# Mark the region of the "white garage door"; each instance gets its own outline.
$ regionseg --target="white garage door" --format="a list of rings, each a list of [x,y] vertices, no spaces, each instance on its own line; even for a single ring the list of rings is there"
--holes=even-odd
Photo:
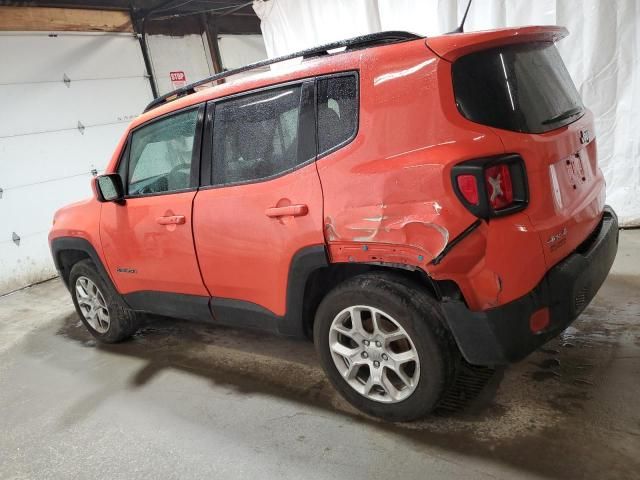
[[[90,181],[93,171],[102,172],[126,126],[153,99],[138,40],[131,34],[95,33],[22,33],[2,32],[0,36],[0,199],[0,294],[55,275],[47,240],[53,214],[60,206],[91,196]]]

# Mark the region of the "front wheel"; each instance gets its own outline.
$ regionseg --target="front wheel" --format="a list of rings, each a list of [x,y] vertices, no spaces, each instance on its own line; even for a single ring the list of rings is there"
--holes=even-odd
[[[72,298],[77,312],[85,326],[94,337],[105,343],[115,343],[127,339],[137,331],[140,323],[136,313],[125,306],[117,294],[102,278],[92,263],[88,260],[84,260],[77,263],[72,267],[69,278],[69,282]]]
[[[333,385],[352,405],[368,414],[392,421],[409,421],[423,417],[433,409],[454,377],[459,356],[456,347],[446,329],[437,302],[419,287],[401,277],[384,273],[371,273],[355,277],[338,286],[323,299],[317,311],[314,326],[314,341],[324,369]]]

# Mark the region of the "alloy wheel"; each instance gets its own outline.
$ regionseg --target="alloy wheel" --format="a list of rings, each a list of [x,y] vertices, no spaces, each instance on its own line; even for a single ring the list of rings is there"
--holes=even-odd
[[[95,331],[102,334],[108,331],[110,324],[109,312],[103,295],[93,281],[83,275],[77,278],[75,285],[76,298],[81,311],[85,319]]]
[[[370,306],[359,305],[349,307],[340,312],[332,322],[329,334],[329,346],[335,366],[348,384],[359,393],[371,400],[384,403],[395,403],[407,398],[416,390],[420,372],[420,364],[418,354],[414,344],[408,333],[393,317],[378,309]]]

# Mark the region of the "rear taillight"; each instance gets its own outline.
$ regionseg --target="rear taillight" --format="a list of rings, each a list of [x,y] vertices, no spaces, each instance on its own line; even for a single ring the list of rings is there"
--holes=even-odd
[[[492,209],[497,210],[507,207],[513,203],[513,192],[510,172],[508,164],[500,164],[486,168],[484,174],[489,202]]]
[[[452,172],[452,180],[455,192],[460,200],[470,212],[481,218],[487,219],[491,217],[501,216],[524,209],[528,202],[528,191],[525,167],[522,158],[514,154],[504,156],[480,159],[464,162],[453,167]]]
[[[478,205],[479,203],[477,180],[474,175],[459,175],[456,179],[458,187],[461,193],[467,202],[474,205]]]

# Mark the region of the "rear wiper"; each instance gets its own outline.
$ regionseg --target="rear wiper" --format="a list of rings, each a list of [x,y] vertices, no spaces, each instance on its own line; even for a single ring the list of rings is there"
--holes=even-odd
[[[542,124],[545,125],[553,123],[570,118],[579,114],[583,112],[583,107],[576,107],[543,121]]]

